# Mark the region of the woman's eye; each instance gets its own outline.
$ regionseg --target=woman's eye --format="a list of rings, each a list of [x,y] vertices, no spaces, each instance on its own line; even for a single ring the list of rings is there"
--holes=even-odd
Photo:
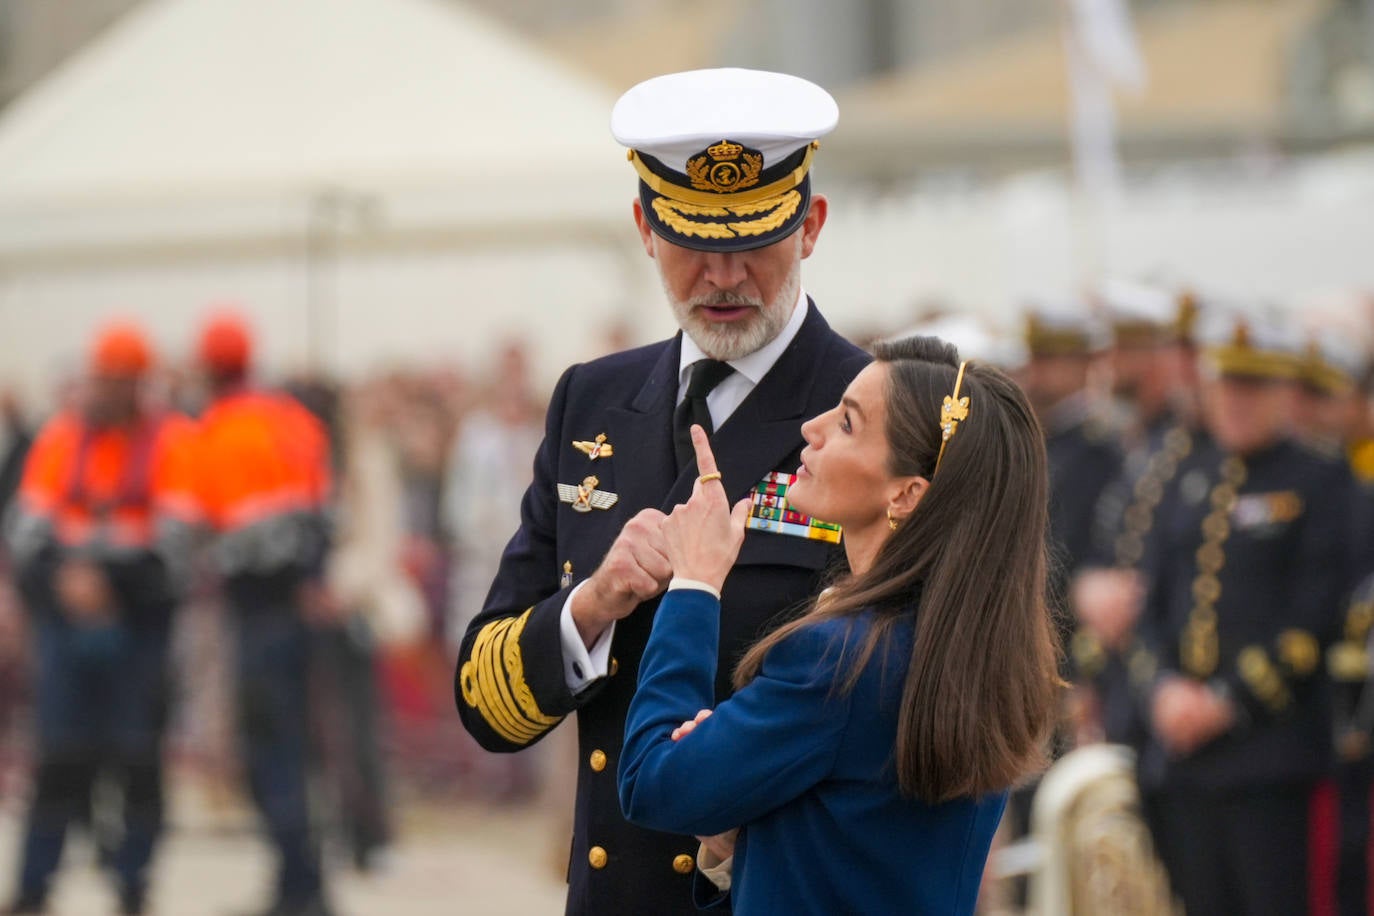
[[[847,412],[841,415],[840,429],[847,434],[852,432],[852,426]]]

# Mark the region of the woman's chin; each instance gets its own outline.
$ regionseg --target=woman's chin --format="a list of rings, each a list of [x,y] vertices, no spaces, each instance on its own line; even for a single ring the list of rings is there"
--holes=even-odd
[[[799,483],[795,483],[788,488],[787,497],[787,507],[803,515],[812,516],[813,514],[809,507],[810,501],[807,499],[806,492],[807,487],[799,485]],[[800,499],[797,498],[800,490]]]

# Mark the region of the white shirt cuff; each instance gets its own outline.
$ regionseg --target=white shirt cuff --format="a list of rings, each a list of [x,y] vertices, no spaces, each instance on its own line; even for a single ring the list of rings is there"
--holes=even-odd
[[[729,892],[732,884],[732,876],[733,856],[722,860],[717,859],[704,844],[700,844],[697,856],[697,867],[706,878],[722,892]]]
[[[568,595],[560,613],[560,634],[562,644],[565,682],[570,691],[576,694],[598,679],[608,674],[611,644],[615,628],[614,623],[607,627],[589,650],[584,643],[572,615],[571,606],[573,598],[586,583],[585,581],[576,586]]]
[[[668,589],[669,591],[679,589],[692,589],[705,591],[713,595],[717,600],[721,600],[721,594],[718,588],[702,581],[685,578],[674,577],[670,582]]]

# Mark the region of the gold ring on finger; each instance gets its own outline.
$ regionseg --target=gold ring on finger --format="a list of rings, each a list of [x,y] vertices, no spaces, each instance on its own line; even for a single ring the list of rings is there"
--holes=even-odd
[[[698,478],[698,483],[703,484],[712,481],[721,480],[722,476],[721,472],[717,471],[701,475]]]

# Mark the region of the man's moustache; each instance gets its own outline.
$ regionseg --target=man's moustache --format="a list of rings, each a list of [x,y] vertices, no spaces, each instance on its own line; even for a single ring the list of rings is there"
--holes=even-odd
[[[763,308],[763,302],[758,299],[742,296],[726,296],[714,295],[707,297],[700,297],[689,300],[688,305],[692,307],[712,307],[749,306],[757,308]]]

